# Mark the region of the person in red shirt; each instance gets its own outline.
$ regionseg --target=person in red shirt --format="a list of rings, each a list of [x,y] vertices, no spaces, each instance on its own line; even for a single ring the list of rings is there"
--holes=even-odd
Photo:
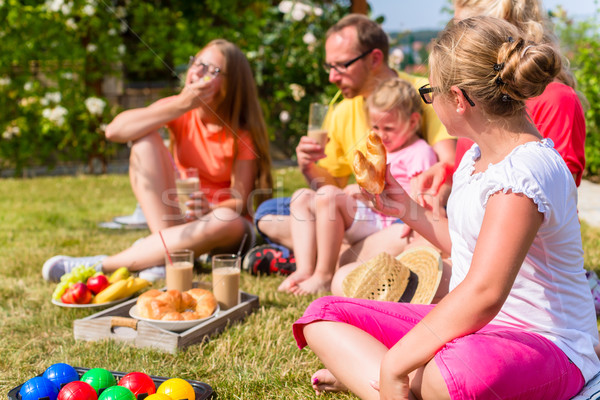
[[[238,47],[224,39],[216,39],[207,44],[191,61],[182,91],[178,94],[158,101],[146,107],[124,111],[115,118],[106,129],[106,135],[109,140],[122,143],[131,142],[130,178],[133,191],[146,217],[151,234],[131,247],[113,256],[78,257],[54,256],[43,265],[42,274],[46,280],[57,280],[76,265],[95,265],[96,269],[109,272],[124,266],[134,272],[154,266],[158,277],[164,276],[164,249],[159,233],[161,233],[169,250],[192,249],[196,256],[211,252],[237,252],[243,241],[247,248],[251,247],[254,232],[248,212],[255,201],[259,203],[264,195],[272,193],[271,164],[267,131],[258,99],[256,86],[249,63]],[[175,169],[195,167],[199,170],[200,190],[192,194],[187,204],[188,211],[183,218],[175,195]],[[164,144],[158,130],[166,125],[170,133],[173,157]]]
[[[529,99],[526,103],[528,114],[544,138],[549,138],[554,142],[554,147],[561,155],[573,175],[577,186],[580,184],[585,166],[585,140],[586,132],[584,112],[580,95],[575,89],[576,85],[567,63],[563,63],[562,71],[540,96]],[[553,44],[558,50],[558,40],[550,28],[539,0],[517,0],[510,2],[501,2],[489,0],[454,0],[455,12],[455,21],[478,15],[485,15],[504,19],[516,26],[534,41]],[[443,182],[449,177],[462,158],[463,154],[474,144],[467,139],[459,138],[457,142],[455,165],[447,167],[446,171],[438,170],[427,171],[420,175],[418,182],[422,193],[435,194]]]

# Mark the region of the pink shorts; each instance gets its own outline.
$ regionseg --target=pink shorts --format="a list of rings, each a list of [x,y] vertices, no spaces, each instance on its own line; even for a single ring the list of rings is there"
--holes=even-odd
[[[556,345],[540,335],[513,328],[490,324],[475,333],[454,339],[446,344],[434,357],[435,361],[443,376],[452,399],[487,399],[494,400],[521,399],[526,400],[569,399],[579,392],[585,383],[580,371]],[[293,324],[293,333],[299,347],[303,348],[307,345],[302,328],[307,324],[319,321],[330,321],[347,323],[365,331],[390,348],[421,320],[435,306],[385,302],[329,296],[317,299],[307,308],[304,315]]]

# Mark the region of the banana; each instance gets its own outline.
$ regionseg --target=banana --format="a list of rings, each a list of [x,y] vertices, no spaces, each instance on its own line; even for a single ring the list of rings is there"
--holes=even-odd
[[[121,267],[116,270],[110,275],[109,280],[111,284],[116,282],[122,280],[129,278],[131,275],[129,271],[126,267]]]
[[[96,304],[109,302],[117,300],[125,297],[124,293],[126,293],[127,286],[129,277],[127,280],[120,280],[110,285],[105,289],[99,293],[92,299],[92,303]]]
[[[150,285],[150,282],[144,279],[137,277],[136,277],[129,281],[126,290],[126,296],[130,296],[142,289],[143,289]]]
[[[97,304],[104,303],[121,299],[128,297],[140,290],[150,285],[150,282],[144,279],[130,276],[129,278],[117,281],[118,282],[113,283],[95,296],[92,300],[92,304]]]

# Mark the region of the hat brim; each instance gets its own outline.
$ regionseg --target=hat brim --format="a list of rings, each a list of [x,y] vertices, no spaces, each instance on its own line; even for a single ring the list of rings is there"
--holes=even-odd
[[[359,266],[346,276],[342,285],[343,296],[349,297],[370,299],[386,301],[404,301],[416,304],[430,304],[436,293],[442,277],[443,266],[442,259],[439,253],[431,247],[423,246],[413,248],[404,252],[395,258],[386,253],[382,253],[373,258],[366,263]]]
[[[432,248],[427,246],[419,246],[405,251],[395,258],[411,270],[418,278],[418,283],[416,291],[410,302],[413,304],[430,304],[434,298],[442,278],[443,268],[443,263],[442,258],[439,252]]]

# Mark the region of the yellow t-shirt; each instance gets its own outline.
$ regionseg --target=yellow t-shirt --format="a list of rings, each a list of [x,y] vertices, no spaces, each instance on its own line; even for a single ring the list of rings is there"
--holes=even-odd
[[[326,158],[320,160],[318,164],[327,170],[334,177],[343,177],[351,175],[353,172],[351,167],[356,149],[365,152],[366,138],[370,129],[367,120],[366,106],[362,95],[349,99],[344,99],[334,107],[326,122],[329,135],[329,141],[325,148]],[[434,111],[432,106],[422,103],[422,131],[424,139],[432,146],[439,141],[452,138],[447,132]],[[398,77],[411,83],[416,89],[428,83],[427,79],[407,74],[402,72],[398,72]]]

